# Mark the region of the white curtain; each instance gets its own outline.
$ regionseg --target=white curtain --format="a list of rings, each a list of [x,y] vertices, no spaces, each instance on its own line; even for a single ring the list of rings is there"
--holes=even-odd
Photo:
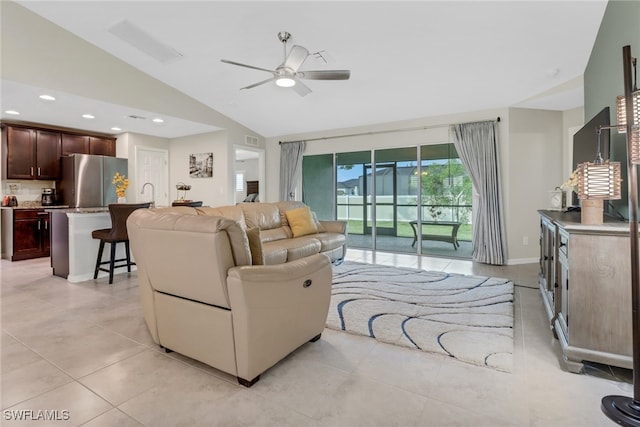
[[[504,227],[497,135],[497,122],[493,121],[459,124],[450,126],[450,133],[459,156],[467,171],[478,194],[477,204],[474,208],[473,229],[473,260],[487,264],[502,265],[506,262],[506,243]]]
[[[294,200],[296,187],[302,172],[302,163],[303,155],[306,145],[304,141],[291,142],[281,143],[280,147],[281,151],[280,162],[280,200],[285,201]]]

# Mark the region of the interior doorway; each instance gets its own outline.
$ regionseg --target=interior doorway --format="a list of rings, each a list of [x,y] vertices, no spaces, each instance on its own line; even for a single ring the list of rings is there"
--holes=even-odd
[[[255,202],[260,201],[264,201],[262,197],[265,193],[264,181],[265,183],[264,150],[258,149],[252,149],[251,148],[235,148],[235,203],[240,203],[244,201],[250,201]]]

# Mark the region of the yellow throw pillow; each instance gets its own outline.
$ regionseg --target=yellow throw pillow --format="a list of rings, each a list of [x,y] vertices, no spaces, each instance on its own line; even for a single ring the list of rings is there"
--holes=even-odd
[[[264,265],[264,255],[262,249],[262,244],[260,236],[260,229],[257,227],[247,229],[246,233],[249,243],[250,250],[252,258],[252,265]]]
[[[314,234],[318,232],[317,226],[313,218],[309,207],[305,206],[300,208],[285,211],[286,217],[294,237],[298,237],[310,234]]]

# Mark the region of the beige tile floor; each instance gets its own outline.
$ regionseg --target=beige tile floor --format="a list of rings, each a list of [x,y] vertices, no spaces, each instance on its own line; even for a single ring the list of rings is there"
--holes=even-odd
[[[372,339],[326,329],[317,343],[308,343],[262,375],[262,379],[249,390],[238,385],[232,377],[176,353],[165,354],[151,341],[142,318],[135,275],[118,274],[110,287],[105,279],[73,284],[51,275],[48,259],[15,262],[1,261],[1,389],[2,425],[62,426],[67,425],[100,426],[368,426],[501,426],[582,427],[615,425],[600,412],[600,399],[607,394],[632,395],[630,383],[568,373],[562,365],[559,348],[548,327],[536,282],[537,264],[494,268],[465,261],[350,250],[349,260],[460,273],[508,277],[516,282],[514,373],[504,373],[413,350],[380,343]],[[57,411],[58,421],[16,421],[9,419],[30,409],[33,418],[39,410]]]

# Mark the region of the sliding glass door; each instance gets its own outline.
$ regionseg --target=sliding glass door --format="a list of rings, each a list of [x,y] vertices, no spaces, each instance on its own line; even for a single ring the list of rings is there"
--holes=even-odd
[[[373,174],[371,165],[365,166],[365,172],[367,177],[365,191],[367,195],[365,213],[366,217],[365,226],[365,233],[372,234],[374,220],[376,226],[377,234],[388,235],[395,235],[397,230],[397,221],[395,205],[396,199],[396,167],[395,163],[390,163],[384,164],[376,163],[375,172],[375,187],[372,180]],[[375,216],[373,215],[374,203],[375,199]],[[375,191],[375,197],[371,196]]]
[[[349,234],[348,246],[360,248],[372,248],[372,239],[370,223],[371,212],[370,208],[372,199],[371,194],[368,190],[371,186],[371,151],[362,151],[336,154],[336,194],[337,219],[347,221]]]
[[[348,221],[348,247],[464,258],[470,258],[472,250],[471,237],[471,183],[452,143],[442,144],[321,155],[305,156],[303,162],[303,199],[316,213],[320,219],[338,219]]]
[[[430,255],[443,255],[470,258],[472,250],[471,241],[471,206],[472,186],[471,181],[460,160],[453,144],[439,144],[420,147],[421,169],[421,205],[422,209],[420,238],[422,253]]]
[[[417,164],[417,151],[416,147],[375,150],[375,193],[376,233],[375,246],[377,250],[396,252],[416,253],[417,248],[413,244],[411,222],[418,219],[417,189],[415,175]]]

